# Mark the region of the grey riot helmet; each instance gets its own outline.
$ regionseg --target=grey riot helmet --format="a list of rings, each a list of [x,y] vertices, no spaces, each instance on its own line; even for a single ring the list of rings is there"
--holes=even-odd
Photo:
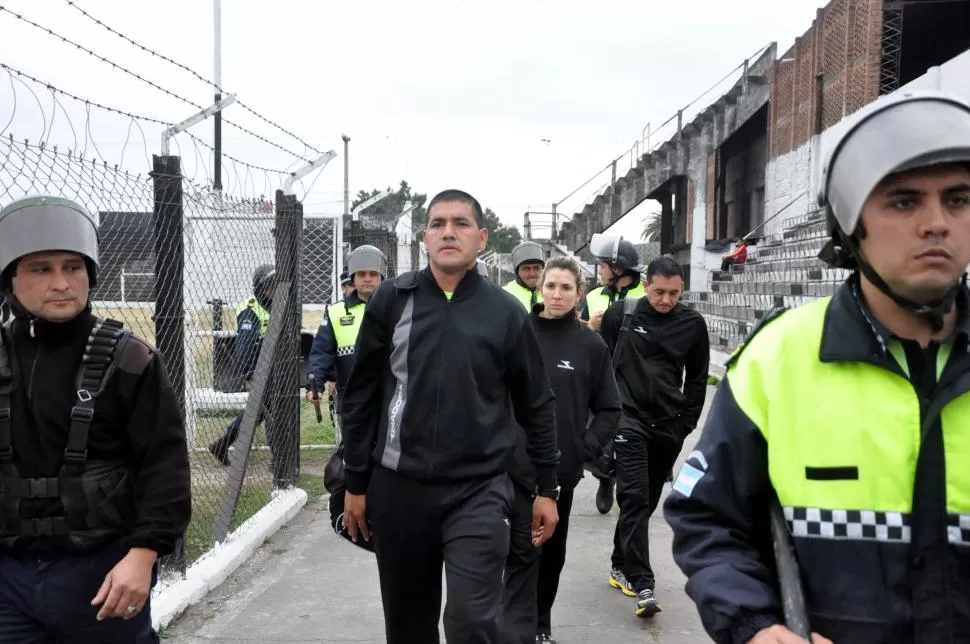
[[[832,266],[860,270],[871,283],[905,309],[927,319],[935,331],[942,328],[944,316],[953,305],[962,279],[940,300],[927,304],[916,303],[895,293],[859,253],[858,243],[866,234],[860,220],[864,204],[876,187],[890,175],[929,166],[953,163],[970,163],[970,104],[960,99],[935,91],[920,90],[903,92],[882,97],[853,114],[840,126],[841,130],[824,161],[818,203],[825,211],[832,238],[818,256]]]
[[[387,275],[387,260],[384,254],[377,248],[371,245],[362,245],[353,250],[348,256],[347,265],[347,271],[351,278],[359,271],[374,271],[380,274],[383,280]]]
[[[640,257],[633,243],[618,236],[605,235],[601,233],[595,233],[589,241],[589,253],[599,262],[606,263],[612,268],[620,271],[625,274],[639,274],[643,272],[643,268]]]
[[[525,263],[537,263],[543,267],[545,264],[545,258],[543,249],[541,245],[532,241],[525,241],[514,247],[511,253],[511,262],[513,267],[513,271],[517,274],[520,266]]]
[[[96,286],[99,261],[97,228],[92,216],[82,205],[70,200],[53,196],[34,196],[15,201],[0,210],[0,288],[11,288],[10,283],[18,260],[33,253],[56,251],[75,253],[84,258],[88,274],[90,288]]]

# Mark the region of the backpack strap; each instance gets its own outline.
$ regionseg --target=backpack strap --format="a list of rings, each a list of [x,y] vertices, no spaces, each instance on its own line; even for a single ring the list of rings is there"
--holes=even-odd
[[[401,274],[393,279],[393,285],[395,289],[395,293],[394,298],[389,307],[389,315],[387,321],[387,327],[392,334],[399,321],[408,301],[412,296],[417,287],[418,271],[410,271]]]
[[[130,332],[125,330],[122,323],[111,319],[99,319],[92,330],[88,340],[76,380],[77,401],[71,411],[71,422],[67,444],[64,454],[64,468],[73,467],[83,467],[87,457],[87,444],[91,423],[93,419],[96,400],[103,392],[130,337]]]
[[[11,327],[11,321],[7,321],[0,328],[0,467],[13,464],[11,416],[11,395],[17,386],[14,375],[13,355],[8,347]]]
[[[623,316],[618,338],[613,352],[612,361],[614,368],[618,367],[624,349],[629,340],[629,330],[634,312],[639,302],[639,298],[631,297],[622,299],[623,305]]]

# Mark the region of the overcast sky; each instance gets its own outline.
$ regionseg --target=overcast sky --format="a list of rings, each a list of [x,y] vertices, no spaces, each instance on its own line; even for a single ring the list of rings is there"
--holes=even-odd
[[[591,0],[370,0],[222,0],[222,86],[252,108],[322,150],[335,149],[341,156],[297,187],[310,212],[339,213],[343,205],[343,132],[350,136],[350,191],[395,186],[402,178],[429,195],[451,186],[468,190],[506,222],[520,227],[525,209],[546,210],[631,147],[649,121],[656,127],[769,42],[777,40],[780,54],[809,27],[822,0],[682,0],[678,2]],[[189,117],[196,109],[4,12],[0,12],[0,61],[82,98],[170,123]],[[126,118],[92,108],[89,125],[83,105],[61,99],[75,132],[60,109],[51,129],[51,93],[32,83],[37,99],[0,69],[0,128],[13,116],[4,134],[38,141],[47,115],[48,143],[68,147],[87,131],[106,161],[145,174],[150,153],[158,153],[162,126],[144,122],[140,131]],[[137,42],[186,65],[208,80],[214,79],[212,0],[79,0],[74,4]],[[6,0],[2,5],[198,105],[211,104],[212,88],[180,69],[143,52],[94,23],[65,0]],[[227,124],[224,129],[225,153],[264,168],[292,170],[302,161]],[[227,161],[224,180],[228,192],[251,197],[275,189],[279,175],[237,169]],[[234,105],[226,109],[225,117],[298,154],[313,156],[297,141]],[[187,173],[205,183],[212,160],[185,135],[177,137]],[[580,209],[610,177],[604,173],[559,208],[569,214]],[[620,227],[625,235],[636,235],[640,213],[632,213]],[[699,112],[737,77],[733,76],[687,113]],[[211,119],[191,129],[201,139],[212,141]],[[654,146],[671,134],[670,128],[653,135]]]

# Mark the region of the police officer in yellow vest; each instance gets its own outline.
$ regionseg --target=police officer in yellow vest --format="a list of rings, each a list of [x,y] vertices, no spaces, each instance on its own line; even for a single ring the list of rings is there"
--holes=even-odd
[[[641,274],[642,266],[641,258],[633,243],[618,236],[612,236],[597,234],[600,244],[590,244],[591,249],[595,247],[597,252],[605,253],[594,257],[597,262],[598,274],[603,286],[593,289],[586,295],[580,317],[594,330],[599,332],[603,315],[614,302],[630,297],[639,299],[645,295]],[[591,471],[599,483],[595,501],[598,512],[607,514],[613,506],[614,498],[614,478],[602,475],[606,473]]]
[[[315,376],[317,382],[325,382],[329,393],[336,396],[335,410],[340,413],[340,396],[354,362],[354,350],[366,302],[387,275],[387,259],[379,249],[370,245],[361,245],[348,255],[347,270],[355,289],[340,302],[328,306],[313,343],[309,359],[309,373]],[[307,397],[312,400],[312,393],[308,388]]]
[[[708,632],[717,642],[796,643],[805,641],[784,627],[767,519],[769,498],[777,494],[793,538],[814,641],[858,644],[970,642],[970,298],[963,279],[970,259],[970,103],[937,93],[905,92],[881,98],[850,116],[832,145],[821,176],[820,203],[825,209],[833,239],[820,255],[828,264],[854,270],[833,296],[777,315],[757,329],[733,356],[696,449],[688,456],[664,508],[674,534],[673,551]]]
[[[252,282],[253,288],[252,294],[243,300],[238,306],[236,312],[236,321],[237,331],[233,347],[234,367],[244,389],[249,390],[262,342],[268,327],[270,312],[276,284],[276,274],[274,266],[270,264],[262,264],[255,269]],[[228,450],[238,437],[244,414],[242,412],[237,415],[221,437],[208,446],[208,450],[224,465],[230,465]],[[262,422],[262,415],[257,422]]]
[[[521,302],[530,314],[535,304],[542,301],[539,283],[541,272],[545,264],[545,256],[541,245],[531,241],[524,241],[512,249],[511,260],[516,277],[502,288]]]
[[[610,255],[593,257],[597,262],[599,280],[603,285],[591,290],[586,296],[579,318],[586,321],[593,330],[599,331],[603,313],[615,302],[628,296],[639,298],[645,294],[641,276],[641,258],[633,243],[618,236],[597,235],[603,239],[613,239]]]

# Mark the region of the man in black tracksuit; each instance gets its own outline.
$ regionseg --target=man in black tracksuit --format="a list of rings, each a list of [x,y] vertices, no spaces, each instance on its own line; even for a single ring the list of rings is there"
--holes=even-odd
[[[617,500],[620,510],[615,532],[610,584],[630,596],[636,596],[635,615],[648,618],[661,609],[654,596],[655,579],[649,560],[648,525],[686,436],[697,426],[705,400],[709,362],[709,339],[706,323],[700,314],[678,302],[684,286],[682,269],[673,258],[661,256],[648,265],[646,294],[639,302],[622,337],[623,302],[612,305],[604,316],[601,332],[611,351],[622,351],[615,371],[623,408],[619,429],[614,440],[617,474]]]
[[[380,579],[388,644],[438,644],[442,567],[446,566],[447,594],[444,623],[447,642],[492,644],[500,641],[499,626],[513,489],[507,470],[517,438],[512,413],[525,432],[528,452],[539,482],[534,510],[533,539],[538,544],[553,535],[556,521],[556,465],[555,401],[525,309],[510,295],[481,277],[476,269],[476,255],[486,246],[488,233],[480,204],[465,192],[449,190],[430,200],[425,238],[430,268],[385,282],[375,291],[366,307],[343,402],[345,487],[344,521],[352,539],[373,538]]]

